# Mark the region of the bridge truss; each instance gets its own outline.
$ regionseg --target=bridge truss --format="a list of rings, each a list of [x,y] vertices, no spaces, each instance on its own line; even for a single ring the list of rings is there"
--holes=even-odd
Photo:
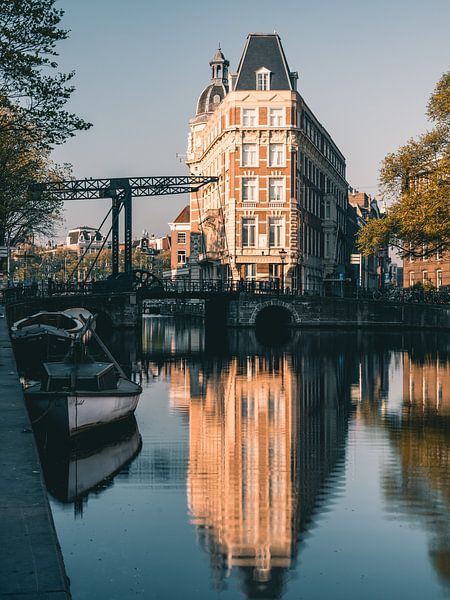
[[[196,192],[205,185],[218,182],[218,177],[208,176],[186,175],[188,176],[167,176],[72,180],[38,183],[33,184],[30,189],[30,193],[37,196],[61,201],[88,200],[110,198],[112,202],[111,212],[112,218],[112,225],[110,230],[112,251],[112,275],[114,279],[119,273],[119,213],[124,209],[124,271],[131,279],[132,271],[132,197],[146,197]]]

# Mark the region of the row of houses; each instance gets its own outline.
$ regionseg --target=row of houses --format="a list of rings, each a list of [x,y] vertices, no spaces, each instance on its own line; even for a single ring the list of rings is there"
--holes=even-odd
[[[210,61],[210,81],[198,98],[195,114],[190,120],[186,164],[191,174],[218,177],[218,183],[212,183],[191,194],[188,203],[170,224],[170,236],[156,239],[145,235],[134,246],[145,244],[158,250],[171,250],[171,268],[164,276],[177,281],[202,282],[207,281],[268,283],[304,293],[326,293],[328,289],[346,284],[370,290],[390,285],[412,286],[419,282],[439,287],[450,284],[450,257],[439,255],[419,261],[406,260],[403,270],[391,261],[387,248],[371,256],[362,256],[356,245],[357,233],[370,219],[382,219],[385,211],[368,193],[350,188],[346,178],[346,160],[339,147],[297,90],[298,73],[290,69],[278,34],[258,34],[248,35],[236,72],[231,72],[229,62],[219,48]],[[105,243],[102,234],[89,227],[80,227],[69,231],[65,246],[82,254],[88,246],[95,253]]]

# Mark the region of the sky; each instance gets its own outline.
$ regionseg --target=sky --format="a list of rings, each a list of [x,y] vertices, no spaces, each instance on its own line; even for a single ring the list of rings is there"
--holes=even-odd
[[[427,101],[442,73],[448,69],[450,54],[450,2],[446,0],[291,0],[229,0],[225,2],[197,0],[57,0],[56,5],[66,11],[61,25],[70,30],[70,37],[59,45],[59,64],[62,71],[76,71],[75,90],[68,108],[94,124],[88,132],[81,132],[52,152],[57,163],[72,163],[74,177],[118,177],[187,174],[186,167],[177,155],[185,155],[189,120],[194,114],[198,97],[209,81],[209,61],[219,45],[235,72],[248,32],[277,32],[281,38],[290,70],[299,72],[298,90],[345,156],[347,163],[347,180],[352,187],[377,195],[378,172],[383,157],[409,139],[430,127],[425,115]],[[169,232],[168,224],[188,201],[186,195],[134,199],[134,236],[139,237],[143,228],[158,236]],[[74,201],[66,205],[64,226],[58,232],[61,240],[68,228],[80,225],[98,226],[109,207],[106,201]]]

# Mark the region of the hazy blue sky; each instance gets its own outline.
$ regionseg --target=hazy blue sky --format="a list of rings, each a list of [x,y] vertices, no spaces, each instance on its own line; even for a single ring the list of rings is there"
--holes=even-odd
[[[60,44],[60,65],[65,70],[76,70],[76,89],[69,108],[92,122],[95,127],[54,150],[55,161],[72,163],[76,177],[142,176],[184,173],[185,169],[175,155],[185,153],[189,118],[194,114],[197,98],[209,80],[209,61],[219,44],[235,71],[248,32],[276,32],[280,34],[290,68],[299,72],[298,89],[347,158],[347,179],[352,186],[376,195],[378,170],[383,156],[426,128],[425,106],[435,84],[450,62],[450,2],[446,0],[277,0],[230,0],[226,2],[165,0],[60,0],[57,4],[66,11],[63,25],[71,30],[70,39]],[[186,202],[186,198],[175,196],[135,200],[135,234],[144,228],[161,235],[168,229],[167,224]],[[82,224],[97,226],[108,207],[107,200],[103,205],[86,202],[72,203],[66,214],[66,226]]]

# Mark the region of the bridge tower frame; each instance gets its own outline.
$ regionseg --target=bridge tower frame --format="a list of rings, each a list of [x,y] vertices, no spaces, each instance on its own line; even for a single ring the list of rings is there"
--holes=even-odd
[[[111,198],[112,204],[111,210],[112,224],[110,229],[112,250],[112,273],[113,279],[119,275],[119,214],[124,209],[124,273],[131,278],[132,272],[132,203],[133,197],[146,197],[196,192],[205,185],[218,182],[220,178],[212,176],[188,175],[186,176],[164,176],[144,177],[89,179],[41,182],[32,184],[29,191],[35,196],[62,201]]]

